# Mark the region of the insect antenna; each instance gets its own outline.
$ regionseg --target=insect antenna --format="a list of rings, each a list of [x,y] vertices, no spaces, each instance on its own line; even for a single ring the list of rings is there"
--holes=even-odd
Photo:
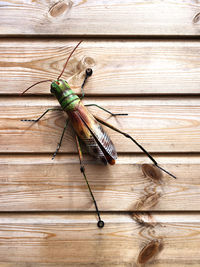
[[[69,60],[75,51],[81,43],[83,40],[81,40],[72,51],[67,59],[65,64],[64,65],[63,69],[57,79],[58,81],[60,79],[64,72]]]
[[[75,51],[81,43],[83,40],[81,40],[72,51],[67,59],[65,64],[64,65],[63,69],[57,79],[61,79],[60,78],[63,74],[67,65],[69,60]],[[29,87],[20,94],[20,96],[24,95],[27,91],[36,85],[41,83],[48,82],[53,82],[52,80],[48,79],[49,80],[44,80],[37,82]]]
[[[37,82],[30,86],[21,93],[20,96],[24,95],[27,91],[36,85],[41,83],[48,82],[53,82],[53,81],[49,79],[50,80],[44,80]]]

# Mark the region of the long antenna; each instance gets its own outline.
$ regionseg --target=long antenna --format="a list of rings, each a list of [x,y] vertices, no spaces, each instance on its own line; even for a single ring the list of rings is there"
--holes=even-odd
[[[72,55],[81,43],[83,40],[81,40],[72,51],[67,59],[67,60],[63,68],[63,69],[57,79],[59,80],[63,74],[68,63],[68,62]]]
[[[81,40],[72,51],[67,59],[62,71],[61,72],[57,79],[61,79],[60,78],[63,74],[67,65],[69,60],[73,54],[75,50],[76,50],[83,40]],[[53,82],[52,80],[48,79],[49,80],[44,80],[37,82],[29,87],[20,94],[20,96],[24,95],[27,91],[36,85],[41,83],[48,82]]]
[[[52,82],[52,80],[48,79],[50,80],[44,80],[37,82],[29,87],[20,94],[20,96],[24,95],[27,91],[36,85],[41,83],[48,82]]]

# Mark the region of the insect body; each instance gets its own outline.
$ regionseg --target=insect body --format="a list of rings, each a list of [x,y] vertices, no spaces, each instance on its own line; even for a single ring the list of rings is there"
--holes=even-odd
[[[109,163],[114,164],[117,157],[117,153],[111,140],[102,127],[84,105],[78,96],[74,94],[74,93],[70,88],[67,82],[61,79],[56,81],[51,84],[51,92],[55,95],[59,102],[63,110],[66,111],[73,127],[73,128],[78,136],[86,145],[90,153],[91,154],[106,164]]]
[[[62,140],[66,129],[69,122],[70,121],[75,133],[76,142],[78,150],[80,163],[80,170],[83,175],[94,203],[98,217],[98,227],[101,228],[104,226],[104,222],[101,219],[98,207],[94,196],[91,189],[85,173],[85,170],[82,159],[83,159],[80,140],[84,142],[90,154],[94,156],[105,164],[110,163],[108,164],[114,165],[117,158],[117,154],[114,146],[110,138],[104,130],[101,125],[102,124],[108,127],[130,139],[147,155],[154,164],[154,165],[174,178],[176,178],[175,176],[159,166],[155,159],[137,142],[133,137],[126,133],[109,124],[101,119],[93,116],[88,110],[86,106],[95,106],[114,116],[125,115],[129,114],[115,114],[95,104],[86,105],[80,100],[84,97],[84,93],[83,89],[87,79],[92,75],[92,70],[87,68],[85,78],[81,87],[82,93],[82,97],[80,98],[76,95],[65,80],[60,78],[64,71],[71,56],[75,50],[81,42],[76,46],[70,54],[64,66],[62,71],[58,77],[55,81],[49,80],[40,81],[26,89],[22,94],[22,95],[28,90],[37,84],[44,82],[51,82],[51,87],[50,92],[56,97],[60,104],[61,108],[55,108],[49,109],[42,114],[38,119],[34,120],[21,120],[24,121],[31,121],[38,122],[48,111],[53,110],[57,110],[64,111],[68,114],[68,118],[65,125],[57,148],[52,158],[53,160],[61,146]]]

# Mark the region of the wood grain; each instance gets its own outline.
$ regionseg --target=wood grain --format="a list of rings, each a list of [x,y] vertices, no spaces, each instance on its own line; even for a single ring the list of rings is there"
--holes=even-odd
[[[110,95],[115,96],[119,95],[178,94],[199,94],[200,74],[200,45],[198,41],[166,41],[136,40],[132,41],[116,40],[85,40],[77,50],[71,60],[63,76],[69,83],[76,93],[80,93],[80,87],[84,77],[85,69],[92,66],[94,73],[87,83],[85,89],[86,95]],[[6,95],[18,94],[34,83],[46,79],[55,79],[62,70],[65,60],[79,40],[56,40],[44,39],[41,41],[37,40],[15,39],[0,40],[0,94],[8,94]],[[50,94],[50,83],[44,83],[33,88],[26,94]]]
[[[105,166],[98,164],[90,157],[85,157],[84,162],[87,176],[100,209],[104,211],[164,210],[178,211],[181,210],[199,210],[200,204],[200,183],[199,179],[200,167],[200,156],[156,156],[157,161],[165,168],[177,176],[177,181],[148,164],[148,172],[143,172],[146,170],[144,165],[150,162],[145,156],[121,155],[120,154],[115,166]],[[74,155],[58,155],[53,162],[50,155],[34,155],[30,156],[24,155],[4,155],[0,156],[0,211],[85,211],[89,210],[94,211],[94,206],[84,180],[80,171],[78,156]]]
[[[94,107],[89,109],[94,114],[96,114],[117,127],[130,134],[148,150],[151,152],[200,152],[200,102],[199,98],[133,98],[110,98],[89,98],[83,101],[85,104],[90,103],[95,103],[116,113],[128,113],[128,116],[110,118],[105,112]],[[62,112],[54,111],[50,112],[42,119],[37,123],[19,121],[22,119],[36,119],[46,110],[57,105],[57,101],[52,98],[43,99],[39,98],[16,97],[11,99],[2,97],[0,101],[0,132],[1,136],[0,149],[1,152],[24,152],[35,153],[44,152],[53,153],[55,150],[65,124],[66,116]],[[132,141],[117,133],[110,129],[106,129],[116,146],[117,152],[141,152]],[[77,152],[74,141],[73,132],[69,128],[65,135],[63,143],[61,148],[61,152]]]
[[[26,1],[4,0],[0,4],[0,61],[0,249],[0,267],[63,267],[67,266],[130,267],[184,267],[188,266],[199,267],[200,263],[199,245],[200,241],[200,107],[200,42],[200,2],[192,0],[154,0],[150,1],[132,0],[95,1],[91,0]],[[95,108],[89,108],[91,112],[130,134],[146,148],[153,155],[160,165],[177,176],[176,180],[152,166],[150,161],[131,141],[111,130],[107,130],[116,146],[118,158],[115,166],[102,166],[84,152],[84,161],[86,173],[106,225],[102,230],[96,227],[97,220],[94,206],[81,173],[72,130],[69,128],[64,138],[60,154],[52,162],[51,157],[57,146],[67,114],[50,112],[37,124],[19,121],[23,119],[36,119],[48,108],[58,105],[57,101],[50,95],[48,82],[32,88],[24,97],[19,97],[20,93],[33,83],[46,79],[56,79],[61,71],[68,56],[80,39],[84,40],[71,59],[63,76],[75,91],[79,94],[86,67],[91,67],[94,71],[85,88],[86,96],[84,103],[95,103],[116,113],[129,113],[126,117],[110,118],[106,113]]]
[[[58,35],[67,36],[71,35],[76,36],[112,36],[116,35],[125,36],[158,35],[189,36],[194,35],[198,36],[200,32],[200,26],[199,19],[200,5],[198,1],[170,0],[159,1],[161,0],[145,1],[139,0],[135,1],[129,0],[124,1],[120,0],[106,1],[79,0],[49,1],[11,1],[5,0],[1,2],[0,10],[1,24],[1,35],[51,35],[53,36]]]
[[[90,214],[48,214],[0,214],[1,240],[0,260],[5,263],[6,267],[15,266],[16,259],[24,267],[26,262],[30,266],[67,266],[86,266],[141,266],[138,262],[138,257],[151,242],[158,242],[161,244],[160,249],[157,253],[151,251],[153,257],[148,260],[145,266],[189,266],[198,266],[200,259],[197,245],[200,241],[199,237],[200,227],[200,216],[196,213],[187,215],[183,214],[169,214],[171,213],[160,214],[152,213],[147,215],[139,214],[103,214],[107,226],[101,230],[97,229],[95,216]],[[142,256],[142,260],[145,261],[147,251]]]

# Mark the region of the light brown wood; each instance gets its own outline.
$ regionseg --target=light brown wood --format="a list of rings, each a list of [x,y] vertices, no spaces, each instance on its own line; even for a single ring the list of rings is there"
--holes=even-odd
[[[97,1],[93,0],[62,0],[28,1],[2,0],[0,6],[0,37],[0,72],[0,261],[0,267],[73,267],[77,266],[120,267],[185,267],[190,266],[199,267],[200,263],[199,245],[200,241],[200,119],[200,44],[198,39],[200,34],[200,1],[154,0],[150,1],[130,0]],[[36,119],[47,109],[58,105],[57,101],[50,95],[50,84],[46,83],[33,87],[24,97],[18,97],[27,87],[40,80],[49,79],[55,80],[61,71],[68,55],[81,39],[85,39],[71,59],[63,76],[74,90],[79,94],[86,67],[91,67],[94,72],[85,86],[86,97],[84,103],[95,103],[116,113],[130,113],[127,117],[110,118],[105,112],[94,107],[89,108],[92,113],[130,134],[152,154],[161,166],[177,176],[177,180],[173,179],[153,166],[150,161],[132,142],[121,135],[109,129],[107,131],[116,146],[118,157],[115,166],[102,166],[84,152],[84,162],[87,176],[106,225],[102,230],[97,228],[97,218],[92,200],[82,176],[72,130],[66,132],[60,154],[52,162],[51,157],[56,148],[65,123],[66,114],[55,112],[48,113],[39,123],[21,122],[21,119]]]
[[[85,40],[76,51],[69,63],[63,77],[67,80],[76,93],[80,93],[80,87],[84,77],[86,67],[92,67],[94,72],[86,85],[85,91],[87,95],[129,95],[140,94],[144,95],[153,94],[198,94],[200,81],[200,45],[199,41],[164,41],[136,40],[132,41],[116,40]],[[16,39],[12,40],[8,39],[0,41],[0,73],[1,77],[0,84],[0,94],[18,94],[34,83],[41,80],[52,79],[56,79],[61,71],[65,61],[76,44],[79,40],[34,40]],[[33,88],[26,94],[50,94],[50,83],[44,83]]]
[[[125,116],[110,118],[110,115],[95,107],[90,108],[91,112],[105,119],[112,124],[124,131],[130,134],[150,152],[200,152],[200,98],[132,98],[126,98],[111,98],[110,100],[105,98],[89,98],[84,100],[84,104],[95,103],[116,113],[128,113],[129,115]],[[19,121],[22,119],[36,119],[46,110],[50,107],[56,106],[58,102],[52,98],[38,98],[16,97],[11,99],[7,98],[1,98],[0,103],[0,117],[1,133],[0,152],[29,152],[33,153],[44,152],[53,153],[55,150],[65,124],[66,117],[64,113],[57,111],[52,111],[48,113],[37,123]],[[110,129],[106,129],[114,143],[118,152],[141,152],[132,141],[119,134]],[[77,152],[74,141],[73,134],[69,127],[65,135],[63,143],[61,148],[61,152]]]
[[[90,157],[86,156],[84,161],[87,176],[100,209],[106,211],[163,210],[179,211],[180,210],[199,210],[200,204],[200,183],[199,179],[200,167],[200,156],[155,156],[160,165],[168,170],[177,176],[177,181],[150,165],[143,165],[150,162],[145,156],[138,155],[134,156],[126,155],[127,156],[119,155],[115,166],[106,166],[99,164]],[[80,170],[79,160],[77,155],[57,155],[53,162],[50,155],[34,155],[30,156],[24,155],[2,155],[0,158],[0,211],[66,211],[85,211],[89,210],[94,211],[94,206],[88,190]]]
[[[199,15],[200,5],[198,1],[170,0],[158,1],[160,0],[146,1],[119,0],[107,1],[82,0],[46,1],[34,1],[30,2],[24,1],[10,1],[2,1],[0,10],[1,24],[1,35],[11,35],[15,34],[22,35],[26,34],[31,35],[61,35],[86,36],[90,35],[107,36],[122,35],[120,36],[163,35],[173,35],[177,36],[184,35],[199,35],[200,26],[199,19]]]
[[[56,214],[45,214],[0,214],[1,239],[0,262],[8,262],[4,266],[19,266],[14,264],[17,258],[18,264],[22,262],[23,267],[26,262],[31,266],[67,266],[84,266],[126,266],[145,266],[141,264],[146,262],[146,266],[189,266],[198,266],[200,259],[199,249],[197,245],[200,241],[199,237],[200,223],[200,216],[194,213],[189,215],[181,214],[157,214],[153,213],[148,215],[138,214],[103,214],[106,224],[104,229],[97,229],[95,216],[90,214]],[[153,246],[148,250],[152,244],[160,245],[158,250]],[[152,256],[147,260],[149,254]]]

